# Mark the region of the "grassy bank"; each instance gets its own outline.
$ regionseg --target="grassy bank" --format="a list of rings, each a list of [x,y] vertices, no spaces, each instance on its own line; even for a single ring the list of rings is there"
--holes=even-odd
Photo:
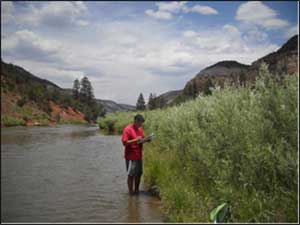
[[[298,86],[298,76],[287,76],[279,82],[274,80],[265,67],[261,67],[261,74],[262,78],[257,81],[255,89],[249,87],[236,89],[228,87],[223,90],[214,90],[212,95],[204,97],[200,96],[197,99],[172,108],[143,112],[146,119],[144,126],[146,133],[154,133],[158,136],[153,142],[145,145],[144,176],[144,183],[149,186],[156,186],[160,194],[165,211],[170,221],[183,222],[209,222],[209,214],[212,209],[223,202],[229,202],[232,208],[231,222],[297,222],[298,216],[298,149],[297,138],[298,102],[297,98]],[[131,122],[135,113],[117,113],[109,115],[104,119],[99,121],[99,127],[113,133],[120,133],[126,124]]]

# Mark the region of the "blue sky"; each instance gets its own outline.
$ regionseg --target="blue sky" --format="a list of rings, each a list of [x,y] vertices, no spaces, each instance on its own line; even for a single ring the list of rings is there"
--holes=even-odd
[[[236,60],[241,63],[250,64],[258,58],[276,50],[291,37],[298,33],[298,2],[277,2],[263,1],[249,2],[227,1],[157,2],[152,1],[142,2],[64,2],[32,1],[20,2],[1,1],[1,55],[3,60],[19,65],[36,75],[49,80],[64,88],[71,88],[75,79],[87,76],[92,83],[96,98],[113,100],[119,103],[136,104],[138,95],[141,91],[147,101],[150,91],[158,95],[171,90],[182,89],[187,81],[194,77],[199,71],[221,60]]]

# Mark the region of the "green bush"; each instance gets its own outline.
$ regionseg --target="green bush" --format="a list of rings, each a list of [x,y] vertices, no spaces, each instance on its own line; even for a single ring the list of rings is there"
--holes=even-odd
[[[28,101],[28,100],[27,96],[22,97],[19,101],[18,99],[17,104],[19,107],[23,107],[25,103],[26,104]]]
[[[171,222],[209,222],[209,214],[212,209],[224,202],[228,202],[232,208],[231,222],[297,222],[298,208],[298,147],[297,143],[298,101],[297,97],[298,89],[298,76],[285,75],[281,81],[268,72],[266,65],[262,65],[260,72],[260,77],[257,81],[254,89],[247,86],[243,88],[226,87],[223,89],[215,88],[209,96],[200,96],[193,101],[169,108],[143,112],[146,119],[144,126],[146,133],[155,133],[157,138],[149,144],[145,144],[144,154],[145,154],[144,182],[149,188],[154,185],[158,188],[165,211]],[[114,129],[120,133],[126,124],[133,120],[134,113],[119,113],[109,115],[106,120],[114,121]],[[100,121],[102,128],[106,124]]]
[[[26,123],[23,119],[19,119],[11,116],[4,115],[2,116],[1,114],[1,125],[6,126],[25,126],[26,124]]]

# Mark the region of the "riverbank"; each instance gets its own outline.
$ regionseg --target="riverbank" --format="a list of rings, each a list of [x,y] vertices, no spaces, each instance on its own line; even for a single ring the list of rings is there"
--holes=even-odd
[[[262,77],[257,81],[254,90],[252,87],[238,88],[228,87],[223,90],[215,89],[211,96],[204,97],[200,96],[194,101],[187,102],[179,106],[163,109],[142,112],[147,121],[143,125],[146,133],[155,133],[157,138],[151,143],[145,144],[144,153],[144,183],[149,187],[156,187],[169,220],[173,222],[209,222],[209,213],[217,206],[224,202],[228,202],[232,209],[230,222],[297,222],[297,209],[298,165],[297,128],[298,110],[297,106],[298,76],[286,76],[279,82],[274,79],[275,75],[270,74],[265,67],[261,69]],[[132,122],[135,113],[117,113],[108,115],[99,121],[99,127],[110,133],[121,133],[125,125]]]
[[[66,107],[59,105],[53,101],[49,101],[49,113],[44,112],[37,106],[35,102],[29,101],[23,105],[20,105],[21,96],[15,94],[7,91],[6,92],[2,91],[1,94],[1,127],[15,127],[22,126],[26,127],[39,126],[44,126],[71,125],[94,125],[85,120],[85,115],[77,110],[70,107]]]
[[[70,121],[66,120],[62,120],[58,122],[50,118],[42,119],[34,119],[28,118],[30,119],[16,118],[11,116],[5,115],[1,116],[1,127],[10,127],[25,126],[29,127],[36,126],[48,126],[65,125],[69,125],[67,124],[74,125],[87,125],[88,123],[89,122],[84,122],[80,120],[72,120]]]
[[[21,96],[15,93],[9,91],[5,91],[1,90],[1,127],[22,126],[47,126],[61,124],[87,124],[84,114],[68,106],[68,107],[60,105],[51,100],[47,103],[49,107],[46,109],[41,109],[41,107],[37,105],[37,103],[33,101],[29,101],[23,102]]]

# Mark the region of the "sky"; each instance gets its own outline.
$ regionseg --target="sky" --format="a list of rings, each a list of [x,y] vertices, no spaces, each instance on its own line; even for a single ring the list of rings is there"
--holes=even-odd
[[[63,88],[72,88],[75,79],[81,80],[83,76],[87,76],[92,85],[95,97],[99,99],[108,99],[119,103],[135,105],[138,97],[141,92],[147,103],[150,93],[159,95],[168,91],[183,89],[185,84],[204,68],[223,60],[235,60],[241,63],[250,64],[257,59],[271,52],[278,50],[289,38],[298,33],[298,2],[244,1],[167,1],[134,1],[117,2],[105,1],[73,1],[69,2],[37,1],[1,1],[1,57],[4,62],[16,64],[37,76],[48,80]]]

